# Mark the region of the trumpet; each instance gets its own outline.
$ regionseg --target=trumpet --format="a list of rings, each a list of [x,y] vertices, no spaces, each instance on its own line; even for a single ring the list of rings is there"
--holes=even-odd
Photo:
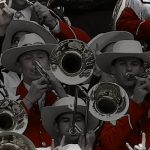
[[[88,94],[90,98],[89,107],[89,111],[97,118],[103,121],[113,121],[117,120],[123,116],[127,112],[129,105],[129,98],[127,94],[123,88],[117,84],[115,83],[107,82],[104,82],[97,84],[91,88]]]
[[[129,79],[135,79],[139,77],[140,78],[148,78],[149,74],[150,76],[150,71],[146,71],[148,72],[144,72],[140,74],[137,74],[137,75],[131,72],[128,72],[124,75]]]
[[[71,40],[66,40],[59,43],[58,47],[52,51],[50,58],[51,64],[51,69],[56,78],[62,82],[68,85],[76,85],[84,82],[89,79],[93,72],[94,65],[95,61],[95,57],[93,51],[89,49],[89,47],[83,42],[79,40],[73,39],[69,39]]]
[[[62,85],[56,80],[53,82],[50,78],[50,76],[43,67],[37,60],[34,60],[33,63],[35,66],[35,67],[37,70],[41,75],[42,76],[47,79],[48,83],[47,82],[48,86],[49,91],[50,90],[54,89],[58,95],[59,98],[66,97],[67,95]],[[57,87],[55,86],[57,83]],[[52,73],[51,75],[53,75]]]
[[[42,76],[48,80],[49,81],[50,80],[49,77],[48,73],[46,71],[43,67],[39,62],[40,61],[34,60],[33,63],[35,67],[37,70],[41,75]]]
[[[40,73],[42,77],[46,78],[48,82],[48,89],[52,89],[51,80],[50,82],[50,77],[46,71],[43,67],[37,60],[33,60],[33,63],[38,72]]]

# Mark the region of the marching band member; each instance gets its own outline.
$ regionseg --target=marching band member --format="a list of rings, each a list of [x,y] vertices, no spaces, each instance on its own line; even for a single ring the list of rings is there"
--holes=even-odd
[[[90,40],[89,36],[85,32],[80,29],[69,25],[58,18],[52,14],[50,10],[45,6],[41,4],[38,2],[36,2],[30,6],[29,5],[26,0],[12,0],[12,4],[13,5],[9,6],[5,4],[5,7],[1,9],[0,10],[0,34],[1,38],[0,40],[3,41],[3,37],[5,34],[8,26],[12,20],[12,19],[19,20],[34,21],[38,22],[38,23],[46,26],[54,36],[60,40],[68,39],[68,38],[72,39],[76,38],[77,39],[85,41],[83,42],[87,42]]]
[[[97,53],[98,50],[100,53],[111,52],[112,50],[113,45],[118,41],[121,40],[133,40],[134,38],[132,34],[126,31],[109,31],[111,32],[107,32],[105,33],[99,34],[91,40],[90,41],[88,44],[89,47]],[[92,77],[90,81],[89,88],[89,89],[94,85],[99,82],[106,82],[104,81],[109,82],[107,81],[111,82],[114,82],[114,80],[113,76],[109,74],[104,72],[100,69],[96,63],[95,64],[95,68],[94,68]]]
[[[141,44],[137,41],[133,40],[121,40],[114,44],[112,52],[104,53],[97,55],[96,58],[97,65],[105,72],[113,75],[116,80],[116,83],[123,87],[126,91],[130,99],[129,107],[127,116],[125,116],[118,120],[117,121],[115,126],[108,122],[105,122],[101,132],[99,136],[99,141],[102,149],[106,150],[115,149],[113,150],[127,149],[126,142],[128,142],[132,147],[137,144],[141,142],[141,131],[146,133],[146,138],[148,138],[150,134],[149,126],[150,126],[149,114],[150,106],[150,100],[149,96],[150,88],[150,82],[149,78],[138,77],[144,72],[144,62],[147,61],[147,57],[150,56],[148,52],[143,53]],[[147,140],[146,147],[149,147],[150,144]]]
[[[77,101],[77,109],[74,117],[75,106],[74,105],[75,97],[68,96],[57,101],[51,106],[47,106],[42,108],[41,116],[43,125],[46,131],[53,137],[54,141],[54,142],[51,148],[53,150],[57,149],[64,150],[91,150],[95,149],[93,147],[95,140],[95,136],[94,129],[99,125],[99,121],[100,120],[96,119],[89,111],[88,124],[86,129],[85,120],[86,105],[85,103],[82,99],[78,98]],[[76,127],[74,132],[73,130],[73,120],[75,120],[75,125]],[[85,135],[85,130],[87,130],[87,132]]]
[[[150,22],[150,1],[148,0],[118,0],[118,1],[115,7],[113,14],[114,26],[115,30],[122,30],[130,32],[134,35],[135,39],[140,41],[144,47],[146,52],[147,51],[149,50],[150,30],[149,28]]]
[[[50,69],[49,55],[53,49],[58,45],[56,44],[45,44],[45,41],[38,35],[34,33],[29,33],[31,34],[26,34],[22,36],[19,42],[17,47],[8,49],[2,52],[2,65],[8,69],[9,70],[16,72],[22,73],[23,75],[23,79],[19,86],[17,88],[16,95],[20,95],[21,103],[24,107],[26,110],[28,114],[29,120],[27,128],[24,133],[24,135],[28,137],[34,144],[37,147],[46,147],[50,145],[51,143],[51,138],[45,130],[42,125],[40,112],[43,106],[52,105],[54,101],[56,101],[58,96],[59,98],[67,96],[61,85],[51,72]],[[34,63],[35,60],[39,62],[46,71],[47,69],[47,74],[50,75],[48,79],[44,77],[38,72]],[[52,88],[47,88],[50,86]],[[55,90],[55,93],[52,91]],[[51,36],[51,40],[53,39]]]
[[[20,39],[24,34],[29,33],[35,33],[39,35],[43,38],[46,43],[52,43],[56,44],[58,43],[56,39],[53,37],[51,33],[46,30],[45,29],[45,28],[35,22],[20,20],[13,20],[9,25],[7,28],[7,33],[6,31],[4,42],[3,40],[2,52],[10,48],[16,47],[17,46]],[[20,84],[20,79],[21,81],[22,77],[19,73],[17,74],[16,72],[10,71],[6,69],[1,66],[1,72],[2,70],[1,78],[3,83],[9,94],[9,96],[17,94],[16,93],[16,89],[19,84]]]

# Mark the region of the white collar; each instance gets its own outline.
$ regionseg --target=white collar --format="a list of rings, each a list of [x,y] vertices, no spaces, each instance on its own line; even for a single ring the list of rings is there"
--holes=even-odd
[[[30,21],[32,10],[32,8],[30,7],[28,7],[24,9],[19,11],[20,12],[23,14],[23,19],[22,18],[19,20],[22,20]],[[18,19],[14,16],[13,19],[16,20]],[[16,9],[15,12],[17,12]]]

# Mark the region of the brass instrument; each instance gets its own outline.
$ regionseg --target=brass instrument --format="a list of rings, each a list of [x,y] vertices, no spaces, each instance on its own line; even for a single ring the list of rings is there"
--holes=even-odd
[[[24,109],[23,106],[16,101],[7,99],[8,98],[4,98],[6,99],[0,100],[0,132],[9,131],[20,133],[20,134],[24,132],[27,126],[28,121],[28,117],[27,114]]]
[[[44,68],[40,63],[39,61],[35,60],[34,59],[33,63],[35,67],[42,77],[46,78],[50,83],[50,81],[49,76],[45,69]]]
[[[93,87],[91,89],[88,94],[89,94],[90,99],[89,106],[89,111],[97,118],[104,121],[114,121],[122,117],[127,112],[129,105],[129,99],[127,94],[123,88],[117,84],[115,83],[107,82],[103,82],[98,84],[97,84]]]
[[[26,112],[22,105],[18,103],[18,102],[14,100],[10,100],[8,97],[8,94],[6,90],[2,84],[1,87],[5,93],[6,94],[3,94],[4,97],[5,98],[0,100],[0,133],[7,131],[17,132],[18,133],[22,134],[25,130],[27,126],[28,122],[28,117]],[[1,93],[2,95],[2,92]]]
[[[56,78],[62,82],[68,85],[74,85],[82,83],[89,79],[93,72],[93,69],[95,61],[95,57],[92,50],[90,50],[88,46],[83,42],[79,40],[73,39],[69,39],[71,40],[67,40],[60,42],[58,47],[52,51],[50,58],[51,64],[51,69]]]
[[[3,132],[1,133],[0,134],[0,150],[35,150],[35,147],[31,141],[26,137],[20,134],[13,132]]]
[[[140,78],[146,78],[150,75],[150,71],[146,71],[148,72],[144,72],[140,74],[135,74],[131,72],[127,72],[125,75],[127,79],[135,79],[139,77]]]

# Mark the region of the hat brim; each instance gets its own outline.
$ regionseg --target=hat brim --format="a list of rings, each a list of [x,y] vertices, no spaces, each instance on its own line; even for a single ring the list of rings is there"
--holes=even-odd
[[[43,45],[36,45],[28,46],[18,47],[7,49],[2,55],[1,59],[2,65],[8,69],[9,70],[16,72],[18,72],[17,67],[16,69],[16,64],[18,57],[22,55],[23,53],[35,50],[40,50],[45,51],[50,55],[52,50],[55,48],[56,48],[57,44],[47,44]]]
[[[58,137],[57,136],[57,134],[54,128],[55,119],[60,115],[67,112],[71,112],[71,109],[68,108],[68,105],[64,106],[51,106],[43,107],[41,113],[41,115],[42,123],[46,131],[54,138]],[[89,131],[96,128],[98,125],[99,124],[99,120],[94,117],[91,113],[89,113],[88,120],[88,127],[87,131]],[[81,114],[85,115],[85,106],[77,106],[77,112],[81,113]]]
[[[144,52],[146,53],[103,53],[96,56],[96,62],[100,69],[103,69],[101,70],[109,74],[113,74],[111,72],[112,62],[117,59],[120,58],[126,57],[130,57],[137,58],[143,61],[147,61],[146,60],[148,57],[148,53]]]
[[[2,48],[2,52],[6,50],[7,49],[11,48],[11,42],[14,35],[18,32],[24,32],[35,33],[41,37],[43,40],[44,38],[45,43],[59,44],[58,43],[58,42],[55,37],[42,26],[32,21],[18,20],[12,20],[7,29],[4,41],[3,42]]]
[[[89,41],[88,46],[93,50],[94,50],[102,52],[103,48],[112,43],[119,42],[117,41],[124,40],[133,40],[134,38],[134,36],[130,33],[126,31],[110,31],[112,32],[102,33],[97,35],[97,36],[90,40],[90,43]],[[98,49],[96,48],[96,44],[98,44]]]

